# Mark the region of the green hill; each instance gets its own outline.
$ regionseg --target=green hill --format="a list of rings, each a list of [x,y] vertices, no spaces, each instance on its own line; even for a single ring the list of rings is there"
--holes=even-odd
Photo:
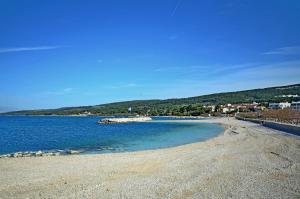
[[[32,110],[19,111],[4,113],[6,115],[68,115],[79,114],[85,112],[91,112],[92,114],[103,115],[124,115],[128,114],[128,107],[132,107],[133,111],[132,114],[166,115],[199,115],[208,111],[202,105],[210,105],[225,104],[229,103],[233,104],[238,103],[259,102],[264,103],[286,101],[300,101],[300,84],[286,86],[274,87],[233,92],[220,93],[198,96],[196,97],[180,98],[161,100],[140,100],[119,102],[99,105],[91,106],[69,107],[54,109]],[[285,95],[298,95],[298,97],[289,97]]]

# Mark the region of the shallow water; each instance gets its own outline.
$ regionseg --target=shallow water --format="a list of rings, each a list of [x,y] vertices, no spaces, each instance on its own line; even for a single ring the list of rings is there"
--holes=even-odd
[[[150,122],[118,124],[96,124],[101,117],[74,117],[52,116],[0,116],[0,154],[12,153],[17,151],[58,150],[64,150],[69,149],[82,150],[89,153],[104,153],[126,151],[132,151],[163,148],[170,147],[205,140],[216,136],[223,131],[223,127],[215,124],[199,123],[191,123],[169,122],[162,118],[163,122],[158,118]]]

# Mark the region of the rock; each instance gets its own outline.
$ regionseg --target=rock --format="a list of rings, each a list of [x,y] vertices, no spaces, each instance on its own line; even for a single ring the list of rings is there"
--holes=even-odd
[[[0,158],[7,158],[11,157],[11,154],[3,154],[5,155],[1,155]]]
[[[23,155],[23,157],[29,157],[33,156],[33,153],[31,152],[24,152]]]
[[[81,151],[73,150],[67,150],[66,153],[69,154],[79,154],[80,152]]]
[[[41,151],[37,151],[35,154],[35,156],[42,156],[43,154],[44,153],[40,150]]]
[[[105,124],[120,123],[137,122],[143,122],[152,120],[152,118],[148,117],[133,117],[131,118],[106,118],[102,119],[99,121],[97,122],[100,123]]]
[[[30,157],[35,156],[35,153],[27,151],[23,152],[16,152],[14,153],[1,155],[0,158],[9,158],[14,157],[12,158],[26,157]]]
[[[55,154],[52,152],[48,152],[43,154],[45,156],[53,156]]]
[[[19,157],[23,157],[23,154],[21,152],[17,152],[15,153],[14,153],[13,157],[16,157],[14,158]]]

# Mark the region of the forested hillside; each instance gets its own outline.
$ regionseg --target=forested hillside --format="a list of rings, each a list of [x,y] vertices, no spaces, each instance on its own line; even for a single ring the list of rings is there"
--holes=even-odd
[[[300,100],[300,84],[298,84],[285,86],[265,88],[233,92],[220,93],[186,98],[159,100],[143,100],[129,101],[105,104],[92,106],[70,107],[54,109],[37,110],[15,111],[16,112],[3,113],[10,115],[70,115],[88,112],[99,115],[124,115],[128,114],[128,107],[132,107],[132,114],[164,115],[185,115],[185,113],[189,113],[189,115],[198,115],[207,111],[202,105],[214,105],[231,103],[232,104],[238,103],[259,102],[266,103],[270,102],[291,101],[296,101]],[[286,95],[294,95],[293,97]],[[294,96],[298,94],[298,98]]]

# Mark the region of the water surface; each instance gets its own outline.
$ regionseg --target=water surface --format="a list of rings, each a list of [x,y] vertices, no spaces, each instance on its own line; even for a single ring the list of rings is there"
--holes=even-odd
[[[154,149],[170,147],[205,140],[216,136],[223,131],[223,127],[215,124],[199,123],[192,123],[168,122],[165,118],[163,123],[157,118],[150,122],[118,124],[96,124],[101,117],[81,117],[47,116],[0,116],[0,154],[12,153],[19,151],[57,150],[78,149],[91,153],[100,153]]]

